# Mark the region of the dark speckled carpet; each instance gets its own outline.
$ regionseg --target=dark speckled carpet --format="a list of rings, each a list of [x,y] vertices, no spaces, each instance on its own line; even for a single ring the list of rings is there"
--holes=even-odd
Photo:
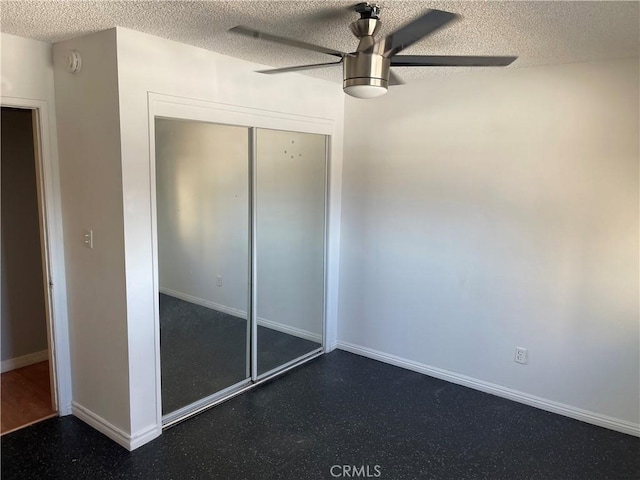
[[[393,479],[470,479],[619,480],[640,478],[640,440],[635,438],[337,350],[314,360],[264,385],[165,431],[161,437],[130,453],[74,417],[54,418],[1,438],[2,479],[221,479],[228,480],[353,478],[353,467],[369,467],[370,478]],[[345,464],[351,477],[345,476]]]
[[[169,413],[235,384],[247,378],[247,324],[246,320],[169,296],[160,294],[161,357],[163,415]],[[314,350],[322,345],[258,325],[257,345],[258,355],[258,374],[262,374]]]

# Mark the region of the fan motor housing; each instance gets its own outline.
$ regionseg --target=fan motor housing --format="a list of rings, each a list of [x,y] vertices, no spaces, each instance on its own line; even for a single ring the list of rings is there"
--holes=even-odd
[[[347,87],[359,85],[367,85],[388,88],[388,83],[390,68],[390,59],[378,54],[370,53],[359,53],[354,56],[347,56],[344,58],[343,67],[344,76],[343,87]]]

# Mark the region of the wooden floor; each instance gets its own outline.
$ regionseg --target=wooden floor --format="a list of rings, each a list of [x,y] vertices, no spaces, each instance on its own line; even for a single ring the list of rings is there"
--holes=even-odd
[[[4,434],[53,416],[57,413],[52,409],[49,373],[49,362],[45,361],[1,374],[1,409],[0,413],[1,425],[1,434]]]

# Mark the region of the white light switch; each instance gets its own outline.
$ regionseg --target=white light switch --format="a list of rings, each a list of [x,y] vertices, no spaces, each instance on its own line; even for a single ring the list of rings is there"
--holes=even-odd
[[[91,230],[85,230],[87,229],[83,230],[83,242],[85,247],[91,249],[93,248],[93,231]]]

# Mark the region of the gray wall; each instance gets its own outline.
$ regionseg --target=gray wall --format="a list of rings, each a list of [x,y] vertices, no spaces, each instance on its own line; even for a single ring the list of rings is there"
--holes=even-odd
[[[65,249],[66,277],[72,369],[73,401],[79,407],[94,413],[118,429],[128,433],[130,426],[130,403],[127,301],[124,280],[125,274],[121,147],[116,36],[116,28],[54,44],[54,77]],[[65,60],[68,50],[78,49],[82,55],[82,71],[75,75],[67,72]],[[83,240],[83,230],[93,230],[93,249],[85,248]]]
[[[2,130],[1,145],[1,323],[1,357],[2,361],[41,351],[47,349],[46,318],[38,210],[32,119],[31,111],[2,108],[1,125]]]
[[[638,182],[639,130],[638,58],[624,60],[520,69],[485,70],[438,77],[392,89],[385,98],[368,101],[346,99],[339,340],[610,417],[638,425],[640,372],[638,292],[639,188]],[[529,364],[524,366],[513,362],[515,346],[529,348]],[[375,129],[362,119],[375,119]]]

